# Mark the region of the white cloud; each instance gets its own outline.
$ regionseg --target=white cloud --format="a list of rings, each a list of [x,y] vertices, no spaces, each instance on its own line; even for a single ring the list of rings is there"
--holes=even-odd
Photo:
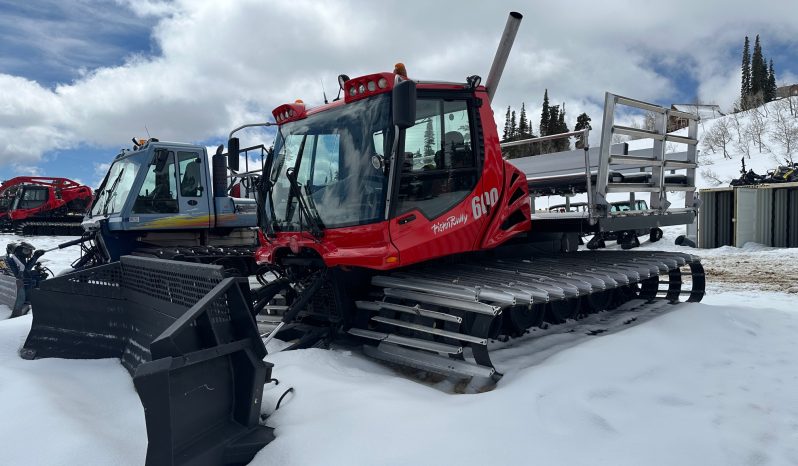
[[[798,27],[779,1],[759,1],[754,12],[743,1],[707,2],[673,0],[654,14],[645,2],[548,2],[545,9],[530,8],[529,2],[376,2],[362,0],[316,1],[307,0],[218,2],[213,0],[115,0],[139,16],[158,19],[152,35],[159,57],[131,56],[120,66],[91,70],[75,81],[49,89],[26,79],[0,74],[0,164],[36,164],[42,153],[55,148],[65,149],[82,144],[116,147],[148,131],[162,140],[199,141],[225,137],[231,128],[242,123],[270,119],[271,108],[299,97],[312,106],[321,102],[321,78],[330,98],[337,92],[337,74],[356,75],[391,69],[395,62],[404,61],[413,77],[461,81],[470,74],[486,75],[508,11],[519,8],[525,16],[493,106],[500,120],[508,104],[518,108],[524,100],[530,119],[536,124],[544,88],[548,88],[553,105],[565,100],[571,125],[582,110],[592,115],[594,129],[599,126],[604,90],[645,100],[680,100],[670,71],[686,74],[699,81],[698,98],[728,106],[736,96],[739,47],[744,35],[762,34],[766,49],[771,43],[794,44]]]
[[[19,176],[39,176],[41,175],[39,167],[35,166],[15,164],[13,167],[15,173]]]

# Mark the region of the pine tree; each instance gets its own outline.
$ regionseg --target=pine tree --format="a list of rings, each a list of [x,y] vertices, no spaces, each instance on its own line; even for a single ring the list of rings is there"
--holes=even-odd
[[[776,96],[776,85],[775,72],[772,58],[769,64],[769,68],[767,76],[768,77],[767,82],[765,96],[765,101],[769,102],[774,100]]]
[[[426,129],[424,135],[424,151],[423,155],[426,157],[434,156],[435,152],[434,148],[435,146],[435,136],[432,121],[430,118],[427,122]]]
[[[741,102],[745,102],[750,95],[751,89],[751,63],[749,39],[748,36],[745,36],[744,46],[743,50],[741,70],[742,77],[741,88]]]
[[[544,96],[541,115],[540,124],[540,135],[544,136],[549,134],[548,130],[550,118],[550,112],[549,101],[546,88],[544,92]]]
[[[755,41],[751,64],[751,77],[750,96],[755,97],[763,92],[767,82],[767,67],[763,55],[759,35],[757,35]]]
[[[559,119],[559,105],[555,105],[553,106],[549,106],[549,115],[547,127],[547,135],[557,134],[557,123]]]
[[[567,124],[565,121],[565,104],[563,101],[562,107],[562,111],[559,115],[557,126],[557,134],[566,133],[570,131]],[[561,151],[570,150],[570,138],[562,138],[557,141],[558,150]]]
[[[516,115],[515,111],[512,111],[511,116],[510,124],[509,139],[511,139],[516,136],[517,132]]]
[[[506,113],[503,135],[502,141],[506,141],[508,139],[509,135],[510,123],[511,109],[509,105],[508,105]]]
[[[577,118],[576,124],[574,128],[575,131],[586,129],[592,130],[592,126],[590,124],[591,118],[585,113],[581,113]],[[577,136],[577,140],[575,145],[577,149],[582,149],[585,147],[582,134],[581,136]]]
[[[522,102],[522,106],[521,108],[518,126],[518,134],[522,136],[527,134],[531,132],[528,127],[528,121],[526,116],[525,107],[525,103]]]
[[[558,133],[559,109],[559,105],[555,105],[553,106],[549,106],[549,113],[547,127],[547,135],[553,135]],[[554,152],[558,150],[559,144],[557,140],[543,143],[544,147],[544,153]]]

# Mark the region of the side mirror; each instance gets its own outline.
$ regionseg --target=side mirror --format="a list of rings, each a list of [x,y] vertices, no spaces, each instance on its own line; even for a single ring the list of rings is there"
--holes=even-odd
[[[409,80],[405,80],[396,84],[392,91],[393,101],[393,122],[401,129],[405,129],[414,125],[416,120],[416,102],[417,98],[416,87],[416,82]]]
[[[164,169],[168,160],[169,155],[169,151],[166,149],[156,149],[155,152],[154,162],[155,166],[155,171],[160,174]]]
[[[239,139],[235,137],[228,139],[228,168],[233,171],[237,172],[239,169],[239,154],[240,150],[239,145]]]

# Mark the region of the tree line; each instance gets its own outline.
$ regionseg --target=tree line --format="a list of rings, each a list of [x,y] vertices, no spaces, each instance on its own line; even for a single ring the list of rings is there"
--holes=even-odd
[[[741,86],[740,103],[736,111],[744,111],[774,100],[776,96],[776,82],[774,64],[772,58],[768,62],[763,53],[759,35],[756,35],[753,51],[751,55],[749,37],[745,36],[742,54],[741,75]]]
[[[566,121],[565,102],[561,105],[550,105],[547,88],[544,92],[538,129],[539,135],[534,134],[532,122],[527,116],[524,102],[522,102],[519,114],[510,106],[507,107],[504,127],[502,135],[502,142],[509,142],[551,135],[566,133],[570,131]],[[570,137],[556,140],[506,148],[502,152],[506,159],[570,150],[571,148]],[[591,119],[585,112],[578,116],[574,130],[591,129],[590,123]],[[584,142],[581,135],[576,138],[576,149],[584,148]]]

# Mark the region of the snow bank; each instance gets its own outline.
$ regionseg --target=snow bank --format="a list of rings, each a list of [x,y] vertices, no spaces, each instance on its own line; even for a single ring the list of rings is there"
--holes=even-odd
[[[269,356],[282,383],[267,393],[265,405],[271,407],[286,387],[293,386],[297,392],[268,422],[276,428],[277,440],[261,451],[252,464],[454,464],[465,465],[504,464],[634,465],[715,464],[789,464],[798,461],[798,396],[793,389],[798,381],[798,314],[788,310],[685,304],[646,323],[609,336],[593,337],[538,364],[507,375],[492,392],[474,395],[450,395],[396,376],[355,354],[314,350],[283,353]]]
[[[117,360],[70,360],[48,359],[32,361],[21,360],[17,353],[24,341],[30,328],[31,316],[0,321],[0,424],[0,465],[140,465],[144,463],[146,448],[146,433],[143,409],[132,384],[132,380]]]

